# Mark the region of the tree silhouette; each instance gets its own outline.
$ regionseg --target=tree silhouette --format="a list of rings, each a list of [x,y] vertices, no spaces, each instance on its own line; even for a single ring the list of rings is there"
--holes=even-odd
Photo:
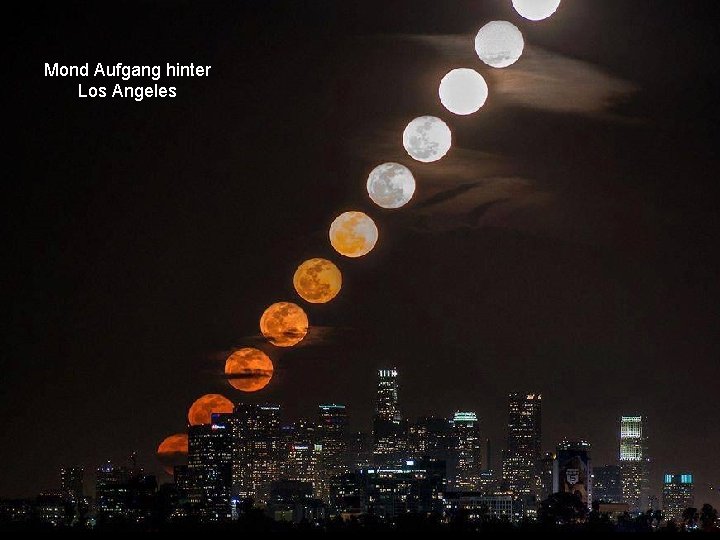
[[[587,515],[587,507],[582,501],[580,497],[574,494],[561,492],[553,494],[543,501],[542,500],[538,514],[539,521],[546,526],[562,525],[578,523],[584,521]]]
[[[682,514],[682,518],[683,522],[685,528],[694,528],[697,524],[699,518],[699,514],[697,508],[689,507],[684,510]]]
[[[718,511],[711,505],[706,503],[702,507],[700,514],[699,520],[702,525],[703,530],[707,531],[711,531],[715,529],[718,517]]]

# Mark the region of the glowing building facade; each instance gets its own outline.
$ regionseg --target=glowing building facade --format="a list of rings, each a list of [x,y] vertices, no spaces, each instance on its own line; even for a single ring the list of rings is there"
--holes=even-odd
[[[553,468],[553,493],[567,493],[577,496],[587,507],[589,511],[592,507],[592,470],[590,456],[590,444],[583,440],[566,440],[558,445]]]
[[[348,418],[345,405],[339,404],[320,404],[319,408],[318,441],[322,448],[322,469],[328,477],[344,474],[348,472],[346,461],[348,436],[347,432]]]
[[[398,371],[394,368],[378,370],[378,377],[375,413],[373,421],[374,459],[377,465],[386,465],[399,462],[403,458],[403,454],[407,449],[406,439],[403,429],[402,419],[399,407],[398,392]]]
[[[508,434],[507,447],[503,457],[502,471],[503,481],[506,488],[516,495],[527,495],[536,494],[539,489],[539,466],[541,455],[541,406],[542,398],[541,394],[531,393],[510,393],[509,399]]]
[[[621,473],[622,497],[624,502],[629,504],[631,511],[637,512],[646,510],[648,505],[648,464],[647,445],[643,416],[622,416],[620,420],[620,439],[619,454]]]
[[[686,508],[694,506],[694,490],[693,475],[689,473],[683,473],[679,474],[665,474],[663,485],[663,511],[666,519],[671,520],[680,521],[682,517],[683,512]]]
[[[482,458],[482,442],[478,418],[476,412],[462,412],[458,411],[454,415],[452,422],[452,472],[451,485],[454,490],[461,491],[475,491],[479,489],[481,473],[483,469]]]
[[[271,404],[238,404],[232,417],[235,454],[232,470],[232,491],[234,496],[242,500],[251,499],[260,504],[266,503],[269,497],[271,483],[281,477],[281,462],[283,451],[283,442],[280,425],[280,406]]]
[[[231,518],[232,461],[234,453],[231,414],[213,414],[211,423],[192,426],[188,428],[188,499],[197,509],[202,518],[211,521],[223,521]]]

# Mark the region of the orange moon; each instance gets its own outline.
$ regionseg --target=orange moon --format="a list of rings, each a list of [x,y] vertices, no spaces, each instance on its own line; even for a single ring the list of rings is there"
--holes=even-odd
[[[227,359],[225,365],[225,373],[230,385],[239,390],[247,392],[254,392],[262,389],[269,383],[273,375],[273,365],[271,359],[263,352],[254,348],[243,348],[232,353]]]
[[[185,433],[178,433],[166,437],[159,445],[156,452],[157,457],[166,473],[173,476],[173,467],[184,462],[186,460],[188,452],[188,435]]]
[[[197,399],[191,406],[188,412],[188,420],[191,425],[210,424],[212,413],[229,413],[233,412],[234,407],[232,402],[220,394],[206,394]]]
[[[370,252],[374,247],[378,239],[378,230],[373,220],[363,212],[351,211],[339,215],[332,223],[330,227],[329,234],[331,244],[336,251],[345,256],[354,258],[363,256]]]
[[[314,258],[305,261],[298,267],[293,277],[293,284],[298,294],[305,300],[311,303],[325,303],[331,300],[339,293],[342,283],[342,276],[340,271],[336,265],[328,260],[320,258]]]
[[[287,347],[295,345],[301,341],[307,333],[309,324],[307,316],[301,307],[293,303],[287,302],[279,302],[271,305],[264,312],[260,320],[260,328],[261,332],[272,344],[282,347]]]

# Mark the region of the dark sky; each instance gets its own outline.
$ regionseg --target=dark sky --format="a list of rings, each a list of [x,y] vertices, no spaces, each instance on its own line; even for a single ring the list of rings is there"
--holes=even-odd
[[[346,402],[356,429],[369,428],[376,367],[395,365],[401,370],[401,403],[408,417],[466,409],[479,411],[498,456],[503,443],[507,392],[526,389],[543,392],[543,446],[549,450],[565,435],[589,438],[595,464],[613,462],[620,414],[647,414],[655,485],[663,472],[691,470],[696,476],[700,501],[720,502],[708,486],[720,484],[718,217],[719,40],[709,1],[565,0],[556,16],[538,24],[520,19],[505,1],[311,2],[137,2],[111,8],[69,3],[18,15],[9,32],[14,58],[4,84],[17,92],[9,108],[12,174],[5,175],[7,321],[3,328],[1,398],[0,496],[25,496],[55,485],[60,465],[81,464],[91,471],[104,459],[120,459],[136,449],[149,470],[159,470],[153,450],[164,436],[184,429],[187,406],[202,393],[217,392],[242,400],[221,376],[224,355],[234,347],[256,344],[258,315],[274,300],[295,300],[291,274],[304,257],[323,256],[336,260],[344,274],[344,291],[329,305],[306,306],[314,329],[301,347],[282,351],[266,346],[277,367],[271,386],[248,399],[281,402],[288,420],[313,413],[319,401]],[[174,80],[179,96],[172,100],[77,99],[77,79],[43,78],[44,61],[61,63],[212,64],[209,78]],[[443,110],[436,97],[438,80],[453,67],[475,67],[489,79],[490,99],[478,114],[460,119]],[[492,72],[475,57],[471,39],[480,26],[492,19],[512,20],[526,36],[526,53],[516,65]],[[364,182],[371,167],[393,159],[411,167],[419,185],[413,203],[396,212],[375,208],[365,195]],[[327,227],[339,212],[351,209],[366,210],[378,223],[381,239],[372,254],[359,260],[342,259],[328,246]],[[421,114],[441,115],[453,129],[454,147],[442,162],[414,163],[402,150],[400,135],[406,122]]]

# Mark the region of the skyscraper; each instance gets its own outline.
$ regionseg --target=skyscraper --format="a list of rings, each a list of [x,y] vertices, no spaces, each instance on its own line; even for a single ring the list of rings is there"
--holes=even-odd
[[[408,456],[412,458],[419,459],[425,457],[430,457],[438,460],[449,461],[449,455],[450,449],[453,445],[453,441],[452,422],[446,418],[434,416],[426,416],[419,419],[408,427]]]
[[[382,465],[398,462],[403,458],[402,453],[406,445],[402,430],[402,419],[399,408],[398,397],[397,368],[378,370],[377,398],[373,423],[374,449],[374,457],[377,464]]]
[[[689,473],[684,473],[680,474],[665,474],[663,485],[663,511],[666,519],[679,521],[685,509],[694,505],[693,475]]]
[[[553,468],[553,493],[567,493],[577,496],[590,509],[592,505],[592,470],[590,456],[590,444],[583,440],[569,440],[565,439],[558,446]]]
[[[347,448],[347,429],[348,419],[345,405],[339,404],[320,404],[319,409],[318,440],[322,447],[322,461],[321,466],[328,477],[343,474],[349,471],[345,459]]]
[[[454,415],[452,422],[452,475],[451,486],[458,491],[475,491],[479,489],[481,471],[483,470],[482,459],[482,441],[478,419],[475,412],[462,412],[458,411]]]
[[[539,482],[539,468],[541,441],[541,394],[531,393],[510,393],[509,400],[508,433],[507,448],[503,457],[503,482],[507,488],[517,495],[533,494],[538,490]]]
[[[75,504],[76,504],[82,500],[84,496],[84,489],[83,485],[84,477],[84,469],[80,467],[64,467],[60,469],[61,488],[62,496],[67,500]]]
[[[280,409],[279,405],[263,404],[238,404],[232,417],[235,454],[232,473],[233,483],[233,495],[243,499],[252,499],[260,503],[266,503],[269,496],[271,483],[280,478],[281,469],[282,443],[280,424]]]
[[[629,504],[631,511],[645,511],[648,503],[648,461],[646,437],[643,424],[643,416],[622,416],[620,422],[620,440],[619,453],[623,501]]]
[[[191,503],[196,507],[203,518],[211,521],[226,520],[231,517],[231,508],[230,501],[232,482],[233,440],[231,414],[213,414],[211,424],[190,426],[188,430],[188,472],[189,478],[188,497]]]
[[[621,475],[620,466],[616,465],[606,465],[593,467],[593,500],[608,503],[619,503],[623,501]]]

